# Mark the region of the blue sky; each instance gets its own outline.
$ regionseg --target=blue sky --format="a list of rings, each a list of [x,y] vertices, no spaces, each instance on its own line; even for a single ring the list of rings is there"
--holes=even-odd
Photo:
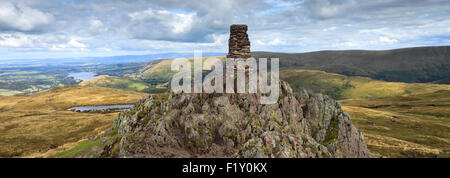
[[[450,45],[450,1],[446,0],[302,0],[193,0],[102,0],[98,1],[76,0],[1,0],[0,6],[0,59],[23,59],[98,56],[131,55],[173,52],[193,52],[193,50],[201,50],[211,52],[226,52],[229,26],[236,23],[248,24],[252,51],[297,52],[324,50],[334,50],[357,49],[378,50],[419,46],[435,46]]]

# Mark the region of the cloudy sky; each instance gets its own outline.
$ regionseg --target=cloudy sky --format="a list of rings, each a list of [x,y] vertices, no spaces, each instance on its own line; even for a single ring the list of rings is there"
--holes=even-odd
[[[300,52],[335,49],[372,49],[376,50],[420,46],[450,45],[450,0],[284,0],[95,0],[0,0],[0,59],[20,59],[97,56],[148,54],[170,52],[191,52],[195,49],[211,52],[227,52],[229,24],[244,23],[249,25],[249,34],[253,51]]]

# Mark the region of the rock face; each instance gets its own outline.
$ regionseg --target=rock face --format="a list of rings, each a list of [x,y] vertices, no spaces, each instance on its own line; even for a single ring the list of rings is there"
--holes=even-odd
[[[250,50],[250,43],[247,32],[247,25],[231,25],[230,29],[229,48],[229,52],[227,56],[227,58],[239,58],[246,59],[251,57]]]
[[[281,80],[280,87],[280,98],[276,104],[268,105],[259,104],[260,94],[180,94],[168,93],[162,98],[155,98],[151,97],[140,100],[132,111],[120,113],[109,132],[104,135],[106,141],[102,157],[274,157],[281,158],[294,157],[298,158],[313,157],[369,157],[373,155],[367,150],[362,132],[358,131],[351,123],[349,115],[342,111],[340,104],[328,97],[320,94],[309,94],[305,91],[294,94],[290,86]]]

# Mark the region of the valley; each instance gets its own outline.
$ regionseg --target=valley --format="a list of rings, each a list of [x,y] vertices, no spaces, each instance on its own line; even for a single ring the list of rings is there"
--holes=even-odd
[[[67,111],[68,108],[79,106],[91,106],[133,104],[141,98],[150,94],[156,97],[165,97],[169,82],[174,72],[170,70],[171,60],[154,60],[149,62],[100,65],[90,65],[65,68],[52,67],[36,68],[3,68],[0,73],[0,97],[0,114],[0,136],[1,148],[0,157],[74,157],[86,154],[101,147],[101,141],[90,137],[100,134],[110,127],[118,112],[77,112]],[[298,57],[292,54],[281,54],[280,67],[280,79],[288,82],[296,93],[305,90],[309,93],[323,93],[339,101],[344,111],[349,113],[353,124],[364,132],[365,140],[370,151],[384,157],[450,157],[450,89],[445,72],[446,60],[440,61],[443,68],[419,64],[410,67],[410,72],[416,72],[410,81],[401,79],[406,73],[390,73],[395,77],[390,77],[393,81],[382,81],[381,73],[387,74],[380,68],[364,68],[374,64],[353,63],[359,58],[350,58],[350,62],[343,59],[356,54],[341,53],[343,63],[352,64],[339,67],[330,67],[333,62],[325,61],[325,57],[338,52],[303,54]],[[94,72],[99,75],[93,79],[81,81],[66,76],[75,72]],[[392,55],[392,51],[367,53],[386,56]],[[308,64],[318,55],[323,64]],[[430,49],[444,54],[447,48]],[[266,53],[256,52],[256,56],[271,56]],[[428,75],[437,71],[437,75]],[[32,95],[23,95],[29,93],[37,93]],[[358,56],[365,52],[357,52]],[[403,65],[399,62],[394,65]],[[219,57],[222,61],[225,57]],[[360,73],[354,71],[365,71]]]
[[[79,112],[67,111],[68,108],[76,106],[110,105],[117,104],[132,104],[148,94],[93,86],[66,86],[62,87],[58,87],[31,95],[23,95],[0,97],[0,157],[41,157],[50,151],[61,150],[83,139],[98,135],[110,127],[112,122],[119,113],[83,112]]]
[[[67,64],[49,65],[44,64],[40,65],[32,65],[16,66],[0,65],[0,96],[8,96],[20,94],[30,94],[48,90],[54,87],[68,85],[76,85],[83,81],[83,74],[94,75],[96,74],[101,75],[112,75],[125,77],[128,74],[133,73],[146,64],[146,63],[109,64],[108,64],[86,63],[87,64],[65,65]]]

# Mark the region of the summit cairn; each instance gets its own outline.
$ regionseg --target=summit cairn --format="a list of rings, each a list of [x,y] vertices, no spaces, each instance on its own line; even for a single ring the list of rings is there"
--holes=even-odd
[[[228,58],[239,58],[246,59],[251,57],[250,50],[250,42],[248,37],[247,30],[248,29],[247,25],[241,24],[235,24],[230,26],[229,50],[227,57]]]

